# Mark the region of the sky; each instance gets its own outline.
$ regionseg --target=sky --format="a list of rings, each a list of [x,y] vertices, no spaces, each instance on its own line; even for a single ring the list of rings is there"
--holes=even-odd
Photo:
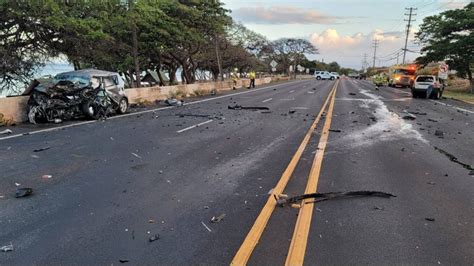
[[[242,23],[248,28],[265,36],[270,40],[274,40],[286,37],[307,39],[319,50],[319,54],[307,57],[326,62],[336,61],[343,67],[361,69],[364,61],[364,54],[367,55],[367,64],[372,67],[374,52],[373,43],[374,39],[378,40],[375,65],[380,66],[392,65],[397,63],[397,54],[404,46],[406,31],[407,8],[411,7],[416,8],[412,30],[409,36],[406,61],[410,62],[416,58],[421,47],[414,42],[414,34],[417,30],[424,17],[437,14],[443,11],[463,7],[468,4],[469,0],[369,0],[261,0],[257,1],[243,0],[223,0],[226,8],[231,10],[231,16],[237,21]],[[401,64],[403,55],[400,51],[398,60]]]

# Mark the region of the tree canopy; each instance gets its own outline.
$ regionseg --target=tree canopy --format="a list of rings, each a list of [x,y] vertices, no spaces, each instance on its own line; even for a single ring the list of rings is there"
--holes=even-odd
[[[474,94],[473,72],[474,68],[474,3],[470,3],[462,9],[458,9],[445,11],[437,15],[426,17],[421,25],[419,30],[416,35],[417,40],[425,46],[421,50],[422,55],[416,61],[421,64],[425,65],[433,61],[446,61],[450,66],[450,68],[457,70],[460,77],[467,77],[471,83],[471,90]]]
[[[308,40],[289,38],[272,41],[236,22],[229,16],[229,12],[219,0],[123,0],[89,1],[25,0],[23,1],[0,1],[0,55],[2,59],[0,66],[0,90],[18,87],[19,83],[29,83],[36,71],[52,58],[60,57],[65,58],[77,69],[92,67],[122,73],[130,86],[141,86],[141,71],[152,70],[157,71],[160,85],[177,83],[177,73],[181,73],[181,80],[185,83],[193,83],[207,74],[207,78],[217,79],[237,68],[242,73],[251,70],[262,72],[271,72],[270,61],[275,60],[278,64],[277,73],[289,73],[290,65],[294,70],[298,64],[308,68],[317,68],[319,62],[307,60],[306,56],[319,52]],[[339,65],[335,62],[325,66],[328,70],[335,71],[341,70]]]

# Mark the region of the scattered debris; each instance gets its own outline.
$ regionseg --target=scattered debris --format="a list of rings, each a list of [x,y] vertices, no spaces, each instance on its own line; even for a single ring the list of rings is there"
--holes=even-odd
[[[15,197],[18,198],[30,196],[33,192],[33,189],[31,188],[18,188],[15,194]]]
[[[4,129],[6,130],[0,131],[0,135],[5,135],[14,133],[13,132],[13,131],[9,129]]]
[[[155,220],[154,219],[150,219],[149,218],[148,223],[155,223]]]
[[[416,118],[416,116],[412,114],[408,113],[406,115],[402,117],[402,119],[407,120],[415,120]]]
[[[0,251],[5,252],[9,252],[14,251],[14,248],[11,242],[10,245],[8,245],[0,247]]]
[[[217,217],[213,216],[210,221],[212,223],[218,223],[222,221],[226,215],[227,214],[222,214],[218,216]]]
[[[464,167],[465,169],[470,170],[470,175],[474,175],[474,168],[470,165],[459,161],[458,158],[444,150],[435,146],[434,147],[435,151],[436,150],[450,159],[451,161],[456,163]]]
[[[415,115],[427,115],[427,113],[423,112],[413,111],[408,112]]]
[[[43,175],[42,178],[45,179],[51,179],[52,177],[52,175]]]
[[[119,259],[119,262],[122,263],[128,263],[129,261],[130,260],[123,259]]]
[[[343,132],[341,130],[337,129],[329,129],[330,132],[334,132],[338,133]]]
[[[383,207],[375,206],[372,208],[375,210],[384,210],[384,208]]]
[[[141,158],[138,154],[134,153],[131,153],[132,155],[136,157],[141,159],[142,157]]]
[[[159,234],[155,234],[155,235],[149,237],[149,242],[153,242],[160,239],[160,238]]]
[[[377,122],[377,118],[373,116],[370,116],[369,119],[374,122]]]
[[[45,151],[50,149],[52,147],[43,147],[45,148],[41,148],[33,150],[33,152],[40,152]]]
[[[275,194],[275,198],[278,204],[282,207],[286,204],[290,205],[291,204],[300,202],[305,199],[314,198],[314,201],[308,203],[314,203],[331,199],[346,198],[361,196],[362,197],[366,196],[371,197],[380,197],[387,198],[396,197],[395,195],[388,193],[376,191],[352,191],[348,192],[335,192],[319,193],[305,194],[289,198],[286,194],[282,194],[277,198]]]
[[[440,131],[441,130],[436,130],[434,134],[436,136],[440,138],[443,138],[444,136],[444,132]]]
[[[233,110],[269,110],[269,108],[267,107],[247,107],[239,105],[235,105],[233,106],[228,106],[228,109]]]
[[[167,99],[163,102],[166,102],[164,103],[170,106],[183,106],[184,102],[184,101],[173,98],[171,99]]]
[[[293,114],[297,111],[295,110],[289,110],[288,114],[289,112],[289,114]]]
[[[437,120],[431,119],[429,117],[428,121],[433,122],[439,122]]]
[[[21,184],[16,182],[15,181],[15,186],[18,186],[16,187],[21,186]]]
[[[202,221],[201,220],[202,225],[210,232],[212,232],[212,230]]]
[[[431,181],[429,182],[427,182],[427,184],[432,185],[436,185],[436,183]]]
[[[435,218],[434,218],[429,217],[424,219],[427,221],[431,221],[431,222],[435,221]]]
[[[351,92],[348,94],[354,96],[358,94],[355,93]]]

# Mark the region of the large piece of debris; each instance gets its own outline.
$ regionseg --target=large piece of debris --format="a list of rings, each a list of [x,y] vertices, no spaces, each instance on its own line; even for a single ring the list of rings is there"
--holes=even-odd
[[[164,102],[169,105],[172,106],[183,106],[184,102],[184,101],[172,98],[173,99],[166,99]]]
[[[6,135],[14,133],[11,131],[13,130],[8,129],[4,129],[6,130],[0,131],[0,135]]]
[[[5,252],[10,252],[14,250],[14,248],[12,244],[10,242],[10,245],[8,245],[0,247],[0,251]]]
[[[233,110],[269,110],[269,108],[267,107],[250,107],[238,105],[234,105],[232,106],[228,106],[228,109]]]
[[[29,196],[33,193],[33,189],[29,188],[18,188],[15,194],[16,199],[17,198],[20,198]]]
[[[289,205],[297,203],[301,203],[303,200],[312,198],[315,200],[309,203],[314,203],[334,199],[348,198],[357,197],[379,197],[386,198],[397,197],[394,195],[389,193],[377,191],[351,191],[347,192],[337,192],[317,193],[305,194],[296,196],[289,198],[286,194],[281,194],[278,198],[275,194],[275,199],[277,200],[277,204],[282,207],[286,205]]]

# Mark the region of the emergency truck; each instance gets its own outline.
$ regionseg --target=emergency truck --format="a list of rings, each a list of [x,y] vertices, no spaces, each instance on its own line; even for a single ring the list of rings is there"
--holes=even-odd
[[[416,77],[417,65],[413,64],[408,64],[406,65],[396,65],[389,68],[389,86],[394,87],[410,87],[413,85],[415,77]]]

